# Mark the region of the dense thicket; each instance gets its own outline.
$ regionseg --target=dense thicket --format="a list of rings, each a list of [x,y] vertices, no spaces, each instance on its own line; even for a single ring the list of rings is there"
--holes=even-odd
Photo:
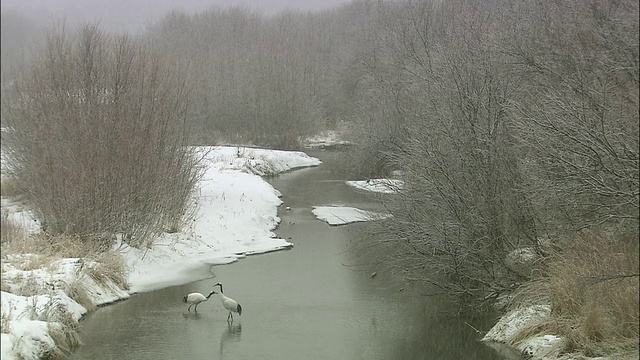
[[[17,181],[28,203],[40,221],[45,232],[54,235],[60,234],[77,235],[85,239],[111,239],[112,234],[123,234],[125,241],[137,246],[146,244],[158,233],[177,230],[190,204],[191,193],[199,174],[193,148],[187,147],[187,93],[182,75],[157,53],[124,36],[109,36],[90,24],[72,34],[62,30],[50,33],[35,64],[3,92],[3,115],[10,129],[3,137],[3,154],[7,159],[8,171]]]
[[[514,1],[409,1],[379,5],[378,36],[362,60],[363,73],[357,94],[358,123],[367,135],[358,163],[369,165],[364,174],[400,170],[406,183],[405,189],[385,203],[394,217],[379,223],[365,247],[380,255],[380,246],[386,250],[379,260],[393,268],[400,278],[426,292],[456,294],[458,299],[482,300],[509,291],[513,283],[521,283],[523,274],[507,264],[508,253],[527,246],[541,253],[540,240],[550,237],[555,243],[572,242],[580,230],[611,233],[619,242],[638,241],[638,3],[631,1],[569,1],[558,3]]]
[[[422,1],[409,3],[397,10],[396,18],[384,31],[386,40],[380,47],[382,55],[371,59],[371,78],[380,77],[378,81],[369,85],[384,84],[375,97],[362,96],[359,100],[381,115],[377,122],[393,124],[392,131],[375,125],[377,137],[386,141],[378,145],[387,159],[385,166],[402,171],[406,188],[385,204],[394,217],[375,226],[376,242],[393,255],[383,260],[399,272],[402,278],[423,289],[435,285],[439,293],[456,294],[459,299],[480,299],[488,295],[496,295],[510,288],[519,276],[505,265],[506,254],[516,249],[534,243],[537,235],[531,206],[522,195],[523,179],[507,107],[522,85],[518,76],[508,71],[506,58],[499,46],[502,39],[501,30],[507,25],[505,8],[498,2],[477,2],[456,1],[444,3]]]

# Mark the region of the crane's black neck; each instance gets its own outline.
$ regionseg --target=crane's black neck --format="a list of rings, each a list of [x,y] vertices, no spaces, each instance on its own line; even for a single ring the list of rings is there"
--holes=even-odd
[[[206,299],[208,299],[214,294],[216,294],[216,292],[214,291],[210,292],[206,297]]]
[[[223,287],[221,283],[219,283],[214,286],[219,286],[220,288],[220,293],[223,293]]]

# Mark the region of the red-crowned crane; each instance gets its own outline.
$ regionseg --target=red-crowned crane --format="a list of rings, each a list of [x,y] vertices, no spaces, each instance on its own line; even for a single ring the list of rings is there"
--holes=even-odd
[[[197,306],[202,302],[204,302],[208,300],[213,294],[218,294],[214,291],[213,290],[210,294],[205,297],[203,294],[195,292],[196,293],[191,293],[183,297],[183,302],[185,303],[189,303],[188,311],[190,312],[190,308],[194,305],[195,305],[195,307],[194,311],[197,312]]]
[[[223,305],[229,312],[227,320],[229,322],[233,322],[233,312],[238,313],[238,315],[242,315],[242,306],[232,299],[223,294],[223,286],[220,282],[215,285],[220,287],[220,291],[221,301]]]

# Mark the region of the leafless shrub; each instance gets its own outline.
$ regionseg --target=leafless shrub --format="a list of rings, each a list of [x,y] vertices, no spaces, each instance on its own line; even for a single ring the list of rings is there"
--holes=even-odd
[[[21,184],[28,201],[46,232],[50,234],[72,234],[109,242],[112,234],[123,233],[125,241],[135,246],[142,246],[167,227],[178,227],[190,205],[191,192],[200,174],[193,148],[187,146],[188,131],[185,124],[187,109],[187,94],[184,82],[161,56],[126,36],[110,36],[100,31],[96,25],[86,25],[73,36],[60,29],[51,33],[36,64],[27,75],[17,81],[3,101],[3,112],[15,132],[3,144],[10,171]]]
[[[523,184],[522,175],[518,167],[512,132],[505,109],[513,90],[518,86],[518,79],[504,72],[505,57],[501,56],[495,45],[504,19],[504,8],[489,4],[466,1],[434,2],[407,2],[386,33],[387,40],[371,61],[377,61],[370,76],[377,79],[381,85],[373,89],[383,92],[370,99],[371,108],[390,118],[381,122],[389,128],[399,127],[397,139],[387,137],[386,149],[369,156],[384,156],[388,167],[402,170],[405,189],[384,202],[394,216],[374,226],[374,243],[382,244],[390,253],[387,262],[394,263],[400,280],[423,289],[424,293],[451,295],[461,303],[472,306],[485,299],[491,299],[513,289],[513,284],[524,279],[505,265],[506,255],[517,248],[534,244],[537,236],[531,205],[521,195]],[[392,100],[375,102],[385,95]]]

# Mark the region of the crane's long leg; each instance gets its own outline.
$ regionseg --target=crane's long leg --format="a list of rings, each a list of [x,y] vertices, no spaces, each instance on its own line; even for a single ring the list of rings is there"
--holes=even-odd
[[[193,304],[191,304],[188,308],[189,313],[190,311],[191,306],[193,306]]]
[[[197,312],[197,308],[198,304],[195,304],[194,312]]]

